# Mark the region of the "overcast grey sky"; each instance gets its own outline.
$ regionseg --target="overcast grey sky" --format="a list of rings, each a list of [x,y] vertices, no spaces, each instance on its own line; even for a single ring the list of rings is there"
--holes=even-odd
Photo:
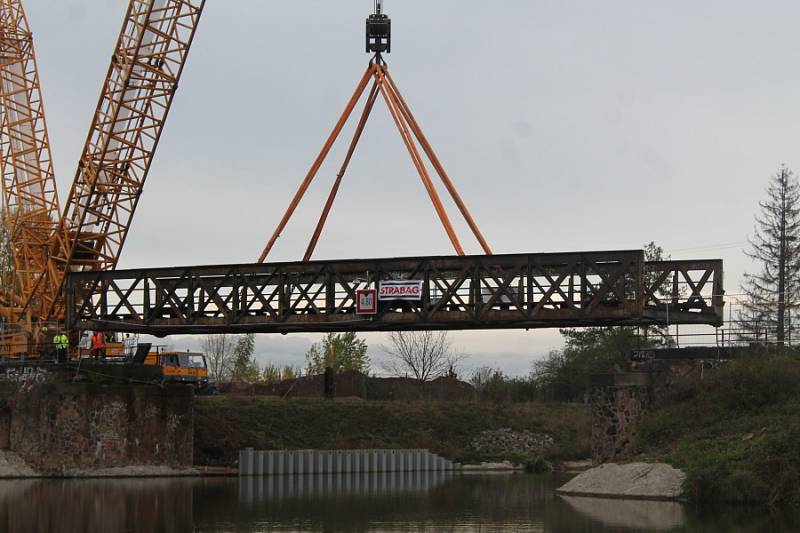
[[[800,4],[795,1],[560,1],[386,0],[386,8],[393,21],[394,52],[388,57],[393,75],[494,250],[500,253],[638,248],[652,239],[678,258],[724,258],[728,293],[737,292],[742,273],[751,266],[740,253],[768,178],[782,162],[800,170],[799,133]],[[353,90],[369,59],[363,50],[363,20],[372,8],[371,0],[208,0],[193,49],[121,261],[121,267],[248,262],[254,261]],[[383,104],[373,114],[316,255],[318,259],[451,253],[451,248]],[[73,174],[127,4],[124,0],[27,0],[25,4],[34,33],[59,186],[63,198]],[[469,366],[495,365],[511,373],[527,373],[532,360],[561,344],[557,331],[454,333],[456,347],[470,355]],[[345,149],[339,146],[272,254],[272,260],[300,259]],[[262,360],[297,364],[316,335],[260,336],[257,347]],[[479,247],[458,224],[468,252],[479,253]],[[193,347],[197,339],[171,339],[176,348]],[[376,348],[383,336],[371,335],[367,340]]]

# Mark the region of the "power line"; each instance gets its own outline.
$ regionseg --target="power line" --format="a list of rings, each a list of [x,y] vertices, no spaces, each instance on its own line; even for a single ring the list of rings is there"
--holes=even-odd
[[[737,241],[739,242],[722,243],[702,246],[698,246],[675,249],[666,250],[667,253],[671,253],[689,251],[702,250],[727,249],[742,246],[747,244],[747,241]]]

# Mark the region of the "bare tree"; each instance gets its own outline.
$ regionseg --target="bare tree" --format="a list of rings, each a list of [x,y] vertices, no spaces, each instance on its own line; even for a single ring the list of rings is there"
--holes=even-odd
[[[454,352],[446,332],[421,331],[423,332],[394,332],[389,335],[390,346],[382,348],[388,357],[380,364],[383,369],[395,376],[410,376],[422,381],[429,381],[447,375],[454,375],[459,363],[465,357]]]
[[[234,358],[234,352],[237,342],[236,336],[225,334],[212,334],[204,337],[202,341],[202,348],[208,362],[210,376],[217,381],[221,381],[229,379],[233,370]]]

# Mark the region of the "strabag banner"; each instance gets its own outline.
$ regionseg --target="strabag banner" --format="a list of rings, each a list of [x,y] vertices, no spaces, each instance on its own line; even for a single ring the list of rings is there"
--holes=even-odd
[[[381,281],[379,285],[378,301],[394,301],[398,300],[417,301],[422,300],[422,288],[423,282],[418,280],[413,281]]]

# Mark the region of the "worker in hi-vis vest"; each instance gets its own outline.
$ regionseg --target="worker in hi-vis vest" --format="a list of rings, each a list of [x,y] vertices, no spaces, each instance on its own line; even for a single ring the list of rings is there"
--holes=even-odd
[[[54,338],[54,342],[57,352],[57,359],[59,363],[63,363],[68,360],[69,338],[62,329]]]

